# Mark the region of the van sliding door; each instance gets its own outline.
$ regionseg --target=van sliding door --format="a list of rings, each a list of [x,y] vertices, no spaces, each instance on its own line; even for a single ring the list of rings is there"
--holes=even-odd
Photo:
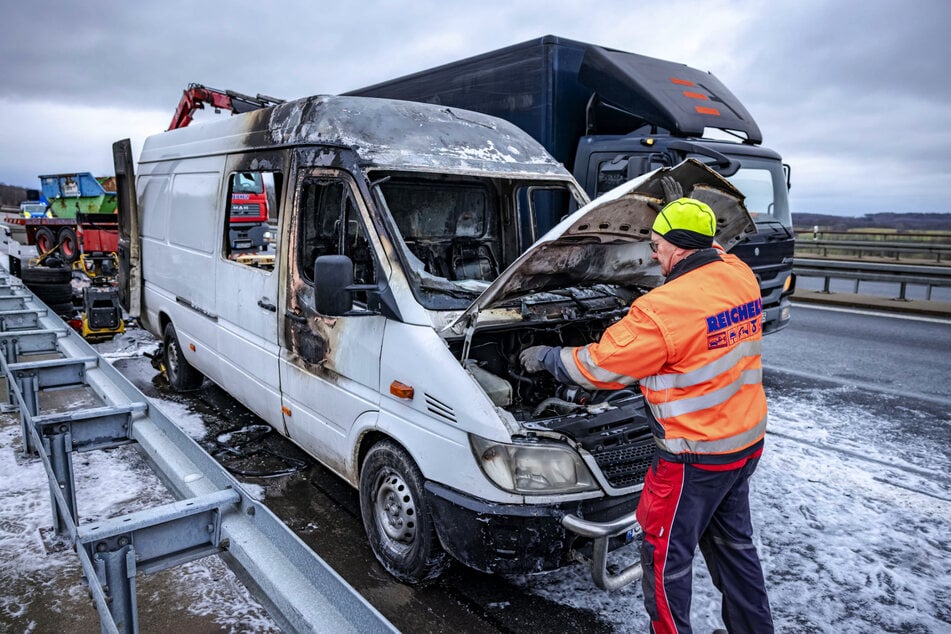
[[[277,259],[281,251],[278,238],[285,177],[284,152],[255,152],[228,156],[222,186],[221,200],[224,207],[219,234],[221,252],[214,273],[216,281],[217,348],[229,382],[229,392],[285,434],[280,404],[278,322],[279,289]],[[194,271],[193,275],[205,275],[203,271]]]

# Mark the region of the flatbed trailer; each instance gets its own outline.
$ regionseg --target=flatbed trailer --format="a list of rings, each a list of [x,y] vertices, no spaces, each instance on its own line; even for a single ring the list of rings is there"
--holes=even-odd
[[[86,172],[40,176],[43,195],[47,202],[49,214],[45,216],[14,217],[5,219],[8,225],[24,227],[25,244],[36,247],[40,258],[56,253],[66,264],[71,265],[80,260],[81,254],[114,254],[118,247],[118,227],[115,192],[107,190],[104,185],[111,178],[97,178]]]

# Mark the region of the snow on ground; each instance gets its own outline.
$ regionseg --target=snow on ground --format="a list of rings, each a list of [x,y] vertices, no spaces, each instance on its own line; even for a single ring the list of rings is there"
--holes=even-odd
[[[843,404],[839,390],[767,390],[771,409],[766,451],[750,486],[757,543],[767,581],[774,618],[779,632],[951,632],[951,461],[947,448],[951,442],[951,416],[947,413],[910,410],[897,403],[876,403],[867,407]],[[575,565],[568,572],[515,579],[529,591],[569,605],[593,610],[615,625],[618,632],[644,632],[648,627],[638,583],[611,594],[592,590],[587,569]],[[710,631],[721,626],[718,597],[699,555],[695,567],[692,618],[696,632]],[[930,426],[931,433],[912,434],[922,423]]]
[[[95,610],[82,580],[78,556],[51,533],[52,519],[48,482],[41,460],[18,457],[22,441],[17,414],[0,415],[0,537],[0,631],[36,632],[51,631],[85,631],[83,624],[96,621]],[[150,604],[158,606],[159,619],[174,606],[191,617],[217,625],[223,631],[258,632],[278,631],[272,620],[219,557],[207,557],[165,572],[137,577],[140,623],[147,623]],[[85,524],[168,502],[173,499],[132,445],[73,455],[80,523]],[[193,433],[202,425],[200,418],[175,403],[162,403],[163,410]],[[76,612],[76,605],[88,605],[86,612]]]

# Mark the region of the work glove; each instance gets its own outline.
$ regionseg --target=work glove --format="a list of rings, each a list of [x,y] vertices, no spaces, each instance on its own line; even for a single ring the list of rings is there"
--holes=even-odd
[[[669,203],[684,196],[683,189],[680,183],[670,176],[665,176],[661,178],[661,183],[665,197],[665,203]]]
[[[661,185],[664,193],[663,200],[660,204],[656,203],[648,203],[658,214],[666,204],[678,199],[684,197],[683,189],[680,183],[670,176],[663,176],[661,179]]]
[[[543,362],[544,357],[551,348],[550,346],[539,345],[529,347],[523,350],[519,356],[519,362],[526,371],[530,373],[537,373],[544,369]]]

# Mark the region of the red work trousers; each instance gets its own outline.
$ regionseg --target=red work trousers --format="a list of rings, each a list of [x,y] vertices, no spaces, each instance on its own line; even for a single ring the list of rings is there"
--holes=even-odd
[[[659,634],[692,632],[690,621],[693,557],[698,544],[703,555],[715,586],[722,594],[722,618],[730,634],[768,634],[774,631],[762,570],[752,538],[752,527],[749,505],[749,478],[760,459],[756,456],[732,465],[703,465],[676,463],[656,458],[645,479],[645,484],[637,510],[637,519],[644,531],[640,554],[643,568],[642,581],[645,605],[651,621],[652,631]]]

